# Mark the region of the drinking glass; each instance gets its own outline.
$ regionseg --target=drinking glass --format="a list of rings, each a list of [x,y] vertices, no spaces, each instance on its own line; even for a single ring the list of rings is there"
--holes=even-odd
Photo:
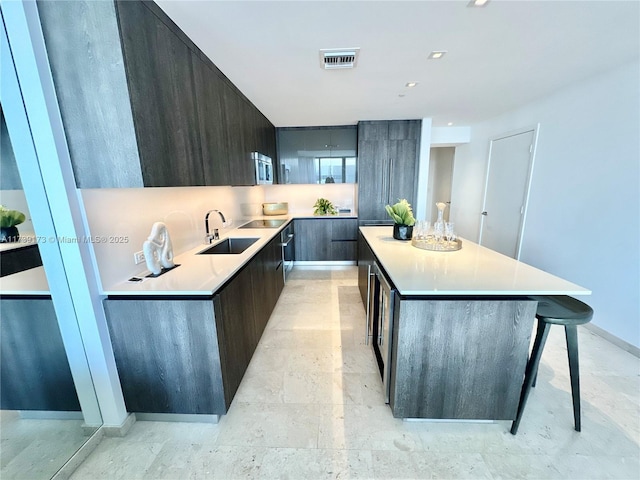
[[[454,223],[450,222],[446,222],[445,225],[445,238],[447,242],[450,242],[455,241],[456,237],[455,238],[454,227]]]
[[[444,232],[444,226],[442,222],[436,222],[433,227],[434,239],[436,243],[440,244],[442,241],[443,236]]]

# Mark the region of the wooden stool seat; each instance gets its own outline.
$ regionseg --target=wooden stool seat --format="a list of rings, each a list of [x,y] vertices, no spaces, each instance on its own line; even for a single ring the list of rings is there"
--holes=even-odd
[[[567,296],[542,296],[530,298],[538,301],[536,316],[537,320],[537,332],[531,355],[528,361],[516,418],[511,426],[511,434],[516,434],[530,390],[535,384],[539,364],[551,324],[564,326],[570,372],[574,417],[576,431],[581,431],[578,350],[577,331],[577,326],[588,322],[592,319],[593,311],[588,305],[574,298]]]

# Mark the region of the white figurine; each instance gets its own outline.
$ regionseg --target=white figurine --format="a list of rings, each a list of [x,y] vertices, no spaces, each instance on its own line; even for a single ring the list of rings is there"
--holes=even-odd
[[[168,230],[165,224],[161,222],[157,222],[153,224],[150,235],[143,245],[143,250],[145,257],[147,268],[155,275],[161,274],[162,268],[169,269],[174,267],[172,246]]]

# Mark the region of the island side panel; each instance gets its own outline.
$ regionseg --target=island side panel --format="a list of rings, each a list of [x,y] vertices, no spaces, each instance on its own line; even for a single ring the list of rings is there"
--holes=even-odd
[[[472,300],[402,300],[396,304],[393,334],[390,406],[396,418],[468,419],[511,420],[515,418],[526,365],[537,302],[526,300],[509,300],[476,299]]]
[[[113,349],[127,409],[131,412],[197,414],[226,414],[216,327],[212,300],[175,300],[169,299],[147,300],[136,300],[134,296],[131,300],[121,300],[109,299],[104,302]]]

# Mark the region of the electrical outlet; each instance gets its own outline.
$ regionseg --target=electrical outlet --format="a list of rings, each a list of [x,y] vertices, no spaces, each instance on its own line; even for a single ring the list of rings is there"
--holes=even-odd
[[[139,252],[134,253],[134,262],[135,264],[139,264],[145,262],[145,256],[143,251],[139,251]]]

